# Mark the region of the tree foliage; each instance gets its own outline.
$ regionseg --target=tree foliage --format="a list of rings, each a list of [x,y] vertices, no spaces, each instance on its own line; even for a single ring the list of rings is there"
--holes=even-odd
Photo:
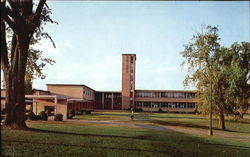
[[[212,86],[212,103],[213,113],[219,116],[219,126],[221,129],[225,129],[225,125],[224,114],[231,114],[239,111],[244,114],[248,106],[247,102],[250,97],[245,93],[249,93],[249,86],[247,83],[249,80],[249,43],[243,41],[241,44],[235,43],[229,48],[223,47],[219,44],[220,39],[218,33],[218,27],[207,26],[206,28],[203,28],[201,33],[194,35],[190,43],[185,46],[182,56],[187,59],[181,64],[188,67],[188,74],[184,81],[184,85],[187,86],[191,84],[194,84],[198,91],[197,95],[198,101],[198,111],[207,114],[210,110],[209,106],[210,100],[210,83]]]
[[[29,55],[28,57],[26,70],[25,77],[25,93],[27,94],[31,94],[32,92],[32,83],[35,78],[45,79],[46,75],[42,71],[44,67],[48,64],[52,65],[56,62],[54,60],[50,58],[46,58],[42,57],[42,53],[44,53],[40,50],[38,50],[32,47],[29,50]],[[38,43],[38,42],[39,41],[35,42]]]

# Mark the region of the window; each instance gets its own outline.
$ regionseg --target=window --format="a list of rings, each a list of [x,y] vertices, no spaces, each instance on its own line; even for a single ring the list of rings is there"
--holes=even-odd
[[[173,105],[173,108],[175,108],[177,107],[176,103],[173,103],[172,107]]]
[[[144,92],[140,92],[140,97],[144,98]]]
[[[142,102],[136,102],[136,107],[142,107]]]
[[[164,98],[165,98],[165,92],[161,92],[161,97]]]
[[[130,73],[133,74],[134,72],[134,64],[131,63],[130,66]]]
[[[165,103],[163,102],[161,102],[160,105],[161,108],[164,108],[165,107]]]
[[[158,92],[156,92],[155,95],[156,98],[160,98],[160,93]]]
[[[180,94],[180,98],[184,98],[184,93],[178,93]]]
[[[144,102],[144,107],[148,108],[151,107],[151,102]]]
[[[169,93],[169,98],[173,98],[174,97],[174,93]]]

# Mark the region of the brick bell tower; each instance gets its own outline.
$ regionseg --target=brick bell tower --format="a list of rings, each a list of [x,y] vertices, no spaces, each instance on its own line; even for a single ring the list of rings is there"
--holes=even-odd
[[[134,101],[135,93],[135,74],[136,58],[136,54],[122,54],[122,109],[128,109],[132,107],[133,108],[134,108],[134,104],[135,100]]]

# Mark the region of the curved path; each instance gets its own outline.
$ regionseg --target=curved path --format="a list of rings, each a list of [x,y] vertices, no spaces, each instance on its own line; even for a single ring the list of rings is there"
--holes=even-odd
[[[67,122],[76,123],[84,123],[105,124],[118,125],[130,127],[136,127],[146,129],[151,129],[161,131],[177,132],[190,134],[207,135],[208,135],[208,130],[206,129],[195,128],[185,127],[176,126],[166,125],[162,126],[164,125],[158,126],[160,125],[146,124],[134,124],[122,122],[109,120],[110,121],[102,121],[84,120],[67,120]],[[250,141],[250,136],[239,135],[234,133],[226,132],[225,131],[213,130],[215,136],[217,136],[225,138],[231,138],[239,140],[248,141]],[[147,120],[148,121],[150,121],[151,120]],[[145,118],[145,122],[146,120]]]

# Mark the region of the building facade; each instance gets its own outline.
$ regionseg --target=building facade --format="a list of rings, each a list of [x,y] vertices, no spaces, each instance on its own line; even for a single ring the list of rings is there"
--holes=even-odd
[[[47,91],[41,90],[35,90],[34,95],[26,95],[27,99],[33,99],[33,105],[32,109],[35,114],[38,114],[42,111],[46,111],[49,115],[54,115],[58,113],[62,113],[64,118],[67,119],[67,115],[70,109],[75,111],[75,112],[88,109],[118,110],[129,110],[132,108],[140,108],[144,111],[154,111],[177,112],[195,112],[197,102],[196,95],[195,91],[179,90],[138,90],[135,88],[136,62],[136,54],[122,54],[122,86],[121,91],[97,91],[85,85],[79,84],[47,84]],[[2,96],[1,99],[1,108],[6,107],[2,103]]]

